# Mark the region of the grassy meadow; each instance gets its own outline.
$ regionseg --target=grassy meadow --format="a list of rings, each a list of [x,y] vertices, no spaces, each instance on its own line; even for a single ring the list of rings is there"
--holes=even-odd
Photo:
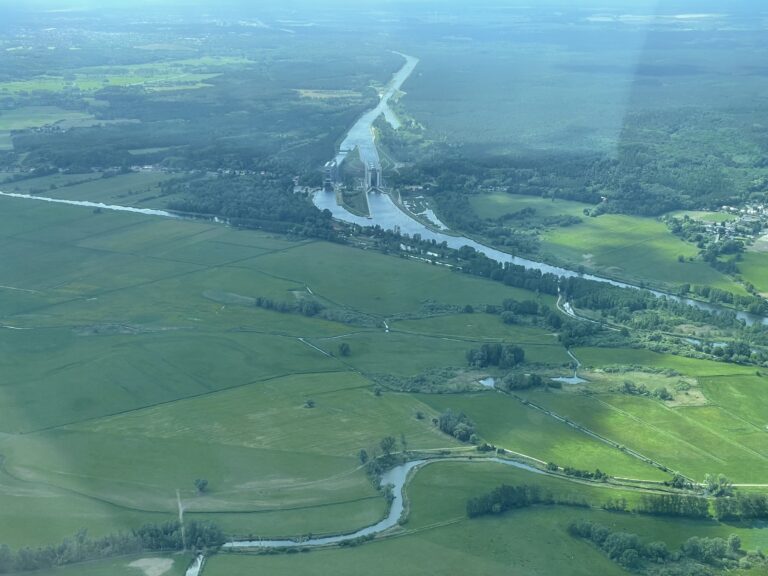
[[[416,329],[424,334],[357,326],[256,308],[250,303],[257,295],[288,302],[312,296],[325,305],[382,321],[390,315],[419,316],[425,304],[497,303],[508,297],[536,298],[533,294],[401,259],[314,242],[298,241],[206,223],[165,219],[4,198],[0,251],[5,262],[0,279],[4,383],[0,388],[0,448],[11,494],[22,485],[30,498],[15,502],[18,515],[25,508],[44,514],[44,501],[56,502],[65,519],[42,530],[6,541],[50,543],[88,525],[97,534],[174,514],[178,489],[188,513],[213,517],[231,533],[245,534],[255,530],[277,530],[282,534],[353,529],[378,519],[384,505],[359,466],[359,450],[374,451],[383,435],[406,436],[410,448],[444,448],[458,445],[430,424],[437,411],[414,395],[387,392],[377,396],[365,373],[415,374],[448,365],[463,367],[466,348],[486,340],[481,331],[462,335],[462,315]],[[492,332],[493,340],[529,342],[551,348],[560,364],[564,352],[545,331],[493,327],[485,314],[472,315]],[[204,495],[196,494],[193,479],[208,478],[211,489]],[[349,341],[353,353],[343,361],[336,355],[339,342]],[[391,286],[377,298],[367,296],[383,284]],[[412,285],[395,279],[405,271],[414,281]],[[78,184],[95,188],[107,179]],[[392,358],[410,358],[393,369]],[[80,514],[65,513],[77,505]]]
[[[768,470],[768,453],[765,442],[768,407],[761,399],[760,389],[768,384],[768,380],[749,367],[664,355],[642,350],[578,349],[573,351],[586,368],[610,365],[629,365],[672,369],[693,380],[703,396],[693,403],[666,403],[652,398],[622,394],[615,392],[629,375],[618,373],[613,375],[613,388],[585,395],[568,391],[552,393],[533,392],[524,394],[526,398],[599,434],[698,480],[703,480],[706,473],[723,473],[740,483],[762,483]],[[660,384],[666,379],[658,375],[655,380]],[[686,394],[672,390],[680,399]],[[653,375],[648,381],[653,390]],[[610,380],[611,375],[602,375]]]
[[[685,242],[675,236],[658,219],[614,214],[603,214],[597,217],[584,216],[583,210],[592,207],[578,202],[494,192],[471,197],[471,204],[476,213],[482,218],[494,218],[529,208],[536,210],[530,221],[533,226],[542,226],[540,255],[544,260],[566,264],[572,267],[583,266],[585,270],[635,283],[642,282],[674,289],[685,283],[717,287],[741,294],[745,293],[744,288],[725,275],[716,271],[702,260],[686,261],[697,256],[699,251],[693,244]],[[565,227],[546,227],[543,220],[558,216],[571,216],[580,218],[582,222]],[[679,263],[678,256],[682,256],[687,260]]]
[[[376,566],[377,574],[404,574],[423,575],[437,572],[485,574],[598,574],[615,575],[628,574],[587,543],[571,538],[565,530],[571,521],[584,518],[620,530],[636,533],[645,541],[661,540],[674,549],[691,535],[727,537],[731,533],[738,533],[747,548],[764,547],[768,541],[767,531],[748,529],[713,522],[701,522],[613,513],[587,508],[541,506],[470,520],[465,517],[465,501],[502,484],[536,484],[562,498],[573,497],[597,504],[608,498],[622,497],[623,492],[599,487],[574,486],[572,482],[544,477],[497,464],[444,462],[426,466],[414,478],[409,487],[410,516],[400,536],[373,542],[354,548],[313,551],[307,554],[266,556],[239,554],[220,554],[210,559],[205,573],[217,576],[266,573],[275,574],[324,574],[330,569],[336,574],[358,574],[361,566]],[[394,557],[398,558],[397,564],[387,560]]]
[[[94,536],[175,517],[179,497],[189,518],[213,520],[232,536],[285,536],[353,530],[381,519],[386,505],[360,467],[359,450],[374,453],[382,436],[406,437],[409,450],[457,448],[461,444],[436,429],[431,420],[447,409],[466,412],[483,440],[546,462],[646,480],[665,480],[661,471],[496,391],[422,395],[377,389],[376,375],[410,377],[448,367],[465,372],[465,351],[484,342],[516,343],[524,348],[529,369],[561,373],[570,360],[554,334],[541,328],[504,324],[494,315],[450,311],[451,306],[498,304],[506,298],[537,299],[538,295],[436,267],[339,245],[232,229],[211,223],[177,220],[4,198],[0,236],[0,341],[4,379],[0,387],[0,503],[9,521],[0,525],[0,541],[15,545],[53,543],[86,526]],[[568,390],[526,393],[530,399],[693,477],[721,471],[739,482],[762,482],[768,467],[762,441],[767,407],[759,400],[742,410],[743,398],[759,394],[764,379],[750,368],[632,350],[588,348],[574,350],[588,374],[613,363],[673,368],[695,382],[708,401],[702,406],[670,407],[658,401],[610,393],[610,373],[591,396]],[[473,545],[459,545],[468,532],[462,509],[467,496],[499,483],[535,481],[597,504],[617,491],[485,464],[440,462],[418,471],[409,490],[412,514],[405,526],[407,536],[348,550],[321,551],[291,559],[312,562],[321,556],[343,574],[391,553],[413,558],[414,575],[430,569],[414,556],[425,549],[445,550],[446,567],[477,563],[480,573],[503,573],[516,557],[535,574],[561,570],[573,555],[587,555],[609,575],[619,570],[595,551],[561,532],[570,517],[600,512],[538,508],[473,523]],[[290,303],[311,297],[330,310],[366,320],[360,325],[254,307],[257,296]],[[211,559],[207,574],[287,571],[287,557],[220,556]],[[661,520],[611,518],[636,530],[658,530]],[[210,488],[201,495],[194,487],[195,478],[207,478]],[[553,552],[545,555],[532,542],[544,542]],[[97,195],[99,180],[72,185],[91,186]],[[350,355],[340,355],[341,343],[349,343]],[[25,530],[16,530],[13,521],[24,518]],[[721,529],[693,526],[693,532]]]
[[[737,266],[744,281],[753,284],[757,292],[765,296],[768,294],[768,253],[761,251],[748,251],[742,254],[742,259],[738,262]]]
[[[516,399],[493,392],[459,395],[421,396],[423,400],[436,410],[442,411],[448,408],[456,412],[462,411],[478,424],[478,430],[482,437],[494,445],[534,457],[545,462],[554,462],[561,466],[569,466],[592,471],[598,468],[612,475],[651,480],[663,480],[668,476],[659,470],[542,413],[525,406]]]
[[[52,569],[35,571],[35,575],[44,576],[177,576],[183,576],[194,558],[190,553],[169,555],[153,555],[149,554],[120,557],[108,560],[88,562],[70,566],[60,567]]]
[[[232,57],[221,58],[211,57],[198,58],[170,61],[163,61],[121,66],[92,66],[73,70],[66,76],[38,76],[28,80],[0,82],[0,94],[15,95],[38,92],[58,92],[65,91],[92,92],[111,86],[121,87],[140,86],[151,91],[160,91],[201,88],[208,86],[205,81],[214,78],[227,68],[233,66],[242,66],[251,63],[248,59]]]

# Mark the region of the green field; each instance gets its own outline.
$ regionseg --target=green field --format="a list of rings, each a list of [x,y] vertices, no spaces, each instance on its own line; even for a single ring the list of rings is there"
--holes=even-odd
[[[723,473],[741,483],[762,483],[768,470],[768,452],[765,441],[768,405],[761,401],[760,389],[768,381],[747,367],[663,355],[641,350],[579,349],[574,352],[585,366],[599,366],[611,363],[674,369],[700,383],[706,401],[689,405],[670,405],[651,398],[605,392],[588,395],[573,394],[567,391],[545,394],[538,392],[523,394],[529,399],[603,436],[633,449],[671,468],[700,480],[708,473]],[[617,387],[627,377],[617,373],[615,380]],[[745,399],[753,396],[756,400],[745,403]]]
[[[682,218],[686,216],[694,220],[717,223],[731,221],[736,219],[737,215],[729,212],[719,211],[704,211],[690,210],[688,211],[678,211],[670,213],[670,216],[678,218]]]
[[[95,66],[73,70],[66,76],[41,76],[22,81],[8,81],[0,83],[0,94],[18,95],[23,93],[68,91],[91,92],[110,86],[138,86],[157,91],[201,88],[208,86],[205,81],[218,76],[222,70],[230,66],[241,66],[251,63],[246,59],[229,57],[225,58],[205,57],[192,59],[120,66]]]
[[[93,124],[95,119],[92,115],[82,112],[67,110],[53,106],[28,106],[9,110],[5,110],[0,113],[0,132],[9,132],[15,130],[22,130],[30,128],[37,128],[52,124],[58,124],[63,128]]]
[[[426,266],[422,263],[398,258],[386,258],[376,255],[356,257],[354,266],[342,265],[350,254],[349,249],[342,246],[314,243],[300,247],[292,254],[297,260],[287,259],[281,254],[270,254],[259,258],[256,267],[276,276],[304,284],[330,302],[341,303],[356,310],[384,318],[388,318],[403,313],[413,313],[422,310],[424,306],[434,302],[453,305],[466,305],[500,304],[505,298],[536,299],[534,294],[454,273],[437,266]]]
[[[463,411],[474,421],[481,439],[541,461],[647,480],[665,480],[661,471],[507,396],[492,392],[422,394],[376,391],[378,375],[408,377],[452,366],[470,380],[487,372],[466,372],[465,351],[487,341],[522,345],[530,369],[560,374],[571,361],[553,333],[537,327],[504,324],[497,315],[453,311],[449,306],[500,304],[506,297],[552,304],[552,299],[436,267],[348,247],[234,229],[211,223],[177,220],[4,198],[0,254],[7,265],[0,269],[0,341],[4,379],[0,389],[0,503],[10,521],[0,523],[0,541],[13,545],[54,543],[86,526],[93,536],[174,518],[180,498],[188,518],[213,520],[232,536],[292,536],[353,530],[380,520],[386,505],[360,467],[359,450],[374,453],[382,436],[405,437],[410,450],[455,448],[461,444],[436,429],[431,420],[444,410]],[[603,381],[590,397],[565,391],[527,393],[530,398],[697,479],[709,472],[724,472],[738,482],[762,482],[768,469],[763,437],[768,405],[758,400],[742,410],[743,397],[760,394],[763,379],[751,368],[627,349],[583,348],[574,351],[588,373],[614,363],[673,368],[695,381],[709,401],[703,406],[670,408],[654,400],[609,394]],[[322,556],[342,574],[388,553],[413,557],[414,574],[429,569],[414,556],[423,548],[446,549],[446,567],[477,564],[479,573],[499,573],[517,557],[536,575],[557,572],[572,555],[589,556],[609,573],[618,569],[584,543],[572,540],[561,529],[579,510],[532,509],[515,516],[478,520],[469,546],[457,544],[467,536],[463,508],[468,493],[505,481],[526,482],[531,473],[494,466],[440,463],[419,470],[409,491],[413,502],[405,536],[356,548],[296,556],[306,562]],[[224,555],[212,558],[206,574],[288,570],[287,557],[242,558]],[[312,297],[331,312],[348,314],[353,324],[254,307],[257,296],[291,303]],[[81,182],[59,174],[50,178],[59,193],[78,186],[91,188],[96,199],[102,182],[114,182],[121,195],[136,187],[157,185],[147,174]],[[536,480],[572,498],[584,498],[599,505],[610,490],[537,475]],[[637,532],[661,528],[621,516]],[[197,477],[209,480],[209,491],[200,495],[192,484]],[[553,548],[549,556],[531,544],[537,538]],[[350,344],[350,355],[340,356],[340,343]],[[752,543],[762,532],[745,533]],[[25,530],[13,528],[23,517]]]
[[[742,259],[738,262],[737,266],[744,281],[748,282],[754,285],[755,289],[764,296],[768,293],[768,253],[762,251],[758,252],[749,251],[742,254]]]
[[[556,200],[494,192],[471,197],[471,206],[480,217],[492,218],[530,208],[536,211],[531,218],[534,226],[542,226],[542,219],[557,216],[569,216],[582,218],[580,223],[560,228],[543,227],[541,235],[541,255],[543,259],[572,267],[583,266],[585,270],[635,283],[643,282],[673,289],[684,283],[722,288],[740,294],[745,294],[743,287],[700,260],[679,262],[678,257],[697,257],[698,251],[695,245],[683,241],[673,235],[664,224],[656,219],[614,214],[603,214],[597,217],[585,216],[583,212],[590,205],[564,200]]]
[[[447,573],[547,575],[552,574],[627,574],[590,545],[570,537],[565,530],[574,519],[585,518],[613,528],[638,533],[645,541],[660,540],[675,548],[692,535],[725,537],[731,533],[739,533],[747,548],[764,547],[768,540],[765,530],[752,530],[710,522],[684,521],[605,512],[573,507],[536,507],[507,513],[502,516],[468,520],[465,515],[465,500],[489,490],[500,484],[537,484],[561,497],[574,496],[596,503],[622,495],[606,488],[578,486],[564,480],[544,478],[530,473],[493,464],[469,463],[439,463],[430,465],[419,471],[409,487],[411,515],[401,536],[365,544],[355,548],[313,551],[308,554],[265,556],[220,554],[210,559],[206,572],[215,576],[264,573],[275,574],[326,574],[330,570],[335,574],[359,574],[362,566],[376,566],[376,574],[421,574]]]
[[[473,421],[478,422],[478,431],[487,441],[499,447],[534,457],[545,462],[554,462],[560,465],[591,470],[598,468],[612,475],[650,480],[664,480],[667,475],[649,465],[639,461],[540,412],[527,407],[513,398],[492,392],[462,395],[422,396],[423,401],[439,411],[449,408],[456,412],[464,411]]]
[[[97,534],[174,514],[178,489],[189,514],[204,513],[235,534],[277,530],[281,534],[348,530],[376,521],[384,506],[359,467],[358,451],[373,451],[383,435],[406,436],[410,448],[443,448],[457,443],[432,427],[433,409],[412,394],[373,394],[373,383],[354,371],[412,374],[450,364],[463,366],[465,350],[483,337],[478,333],[463,337],[460,321],[438,318],[434,335],[423,325],[424,336],[267,311],[248,304],[257,295],[290,302],[313,295],[326,306],[383,319],[383,313],[418,315],[425,304],[497,303],[507,297],[536,298],[533,294],[416,263],[333,245],[296,241],[199,222],[181,221],[3,198],[5,221],[0,237],[3,259],[0,342],[4,350],[0,449],[11,484],[31,491],[24,506],[44,515],[43,496],[53,494],[66,519],[27,536],[25,541],[52,542],[88,525]],[[499,338],[558,348],[552,336],[535,329],[505,330],[502,326]],[[377,300],[363,294],[405,268],[414,285],[393,281]],[[333,356],[340,341],[349,340],[353,353],[343,362]],[[196,494],[192,481],[200,476],[210,480],[206,496]],[[394,370],[390,359],[409,352],[411,360]],[[68,179],[58,175],[52,183],[66,191]],[[498,318],[477,314],[479,320],[501,324]],[[447,339],[440,335],[453,328],[459,338]],[[456,290],[430,288],[449,281]],[[102,179],[73,185],[98,187]],[[82,514],[66,513],[76,505]]]
[[[154,555],[150,554],[122,557],[104,561],[95,561],[47,570],[34,571],[34,574],[41,576],[138,576],[154,574],[165,576],[183,576],[193,559],[192,555],[187,553],[171,555]]]
[[[77,127],[90,126],[101,123],[93,115],[83,112],[68,110],[54,106],[25,106],[13,109],[0,111],[0,150],[13,150],[12,131],[31,129],[55,124],[59,129],[66,129]]]
[[[33,194],[54,198],[105,203],[144,208],[165,208],[170,196],[163,196],[158,184],[172,177],[166,174],[155,172],[132,172],[103,178],[101,173],[75,174],[56,174],[0,184],[0,191]]]

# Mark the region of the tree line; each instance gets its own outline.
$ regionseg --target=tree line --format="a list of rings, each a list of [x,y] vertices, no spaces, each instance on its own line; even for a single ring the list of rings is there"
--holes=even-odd
[[[612,560],[628,570],[643,574],[658,576],[712,576],[715,570],[748,569],[755,566],[766,566],[766,557],[760,552],[747,552],[743,550],[740,537],[733,533],[726,539],[717,537],[711,538],[694,536],[687,539],[677,551],[671,551],[664,542],[658,541],[646,543],[636,534],[613,530],[603,525],[582,519],[571,523],[568,528],[569,533],[574,537],[588,540],[602,551]]]
[[[468,500],[466,504],[466,513],[469,518],[490,514],[498,514],[516,508],[522,508],[543,503],[549,504],[554,503],[554,497],[549,493],[543,493],[539,487],[534,485],[527,485],[513,486],[504,484],[495,488],[488,493]]]
[[[234,225],[246,228],[254,228],[328,240],[336,240],[337,236],[332,216],[329,211],[321,211],[303,194],[293,192],[294,183],[286,168],[278,167],[275,172],[242,175],[226,174],[193,178],[177,178],[159,183],[161,195],[173,197],[166,205],[169,210],[182,213],[213,215],[227,219]]]
[[[5,545],[0,546],[0,574],[39,570],[127,554],[146,552],[179,551],[187,548],[200,549],[220,547],[225,541],[224,535],[219,527],[210,522],[191,521],[184,524],[184,535],[182,535],[182,524],[176,520],[162,523],[146,524],[133,530],[115,533],[100,538],[90,538],[84,529],[58,544],[35,548],[25,547],[15,551]]]

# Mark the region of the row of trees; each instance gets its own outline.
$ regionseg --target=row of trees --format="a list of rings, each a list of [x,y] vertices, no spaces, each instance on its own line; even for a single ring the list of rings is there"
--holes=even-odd
[[[750,520],[755,519],[768,520],[768,498],[765,494],[747,493],[737,492],[735,496],[716,498],[713,504],[715,517],[719,520]]]
[[[653,515],[687,517],[690,518],[709,518],[709,501],[703,497],[680,494],[644,494],[635,510],[635,511],[641,513]]]
[[[722,568],[749,567],[754,563],[764,564],[765,560],[761,554],[757,553],[748,554],[742,551],[740,538],[734,533],[726,539],[720,538],[692,537],[685,541],[678,551],[671,552],[665,543],[659,542],[644,543],[637,534],[615,531],[605,526],[585,520],[579,520],[570,524],[568,530],[572,536],[589,540],[603,551],[612,560],[631,570],[647,574],[664,574],[684,576],[703,576],[712,574],[710,567]]]
[[[254,299],[253,306],[269,310],[284,313],[299,313],[308,317],[313,317],[320,313],[324,307],[320,303],[313,299],[308,298],[304,298],[296,302],[277,301],[266,297],[259,296]]]
[[[466,356],[468,364],[473,367],[484,368],[491,366],[495,366],[504,369],[512,368],[525,361],[525,351],[520,347],[512,344],[486,343],[479,348],[474,348],[467,351]]]
[[[162,194],[174,196],[167,204],[169,210],[185,213],[214,215],[229,219],[233,224],[243,227],[264,229],[270,231],[291,233],[335,241],[336,235],[332,215],[327,211],[320,211],[305,195],[293,193],[294,184],[289,172],[274,173],[238,175],[232,174],[167,180],[159,184]]]
[[[132,553],[164,551],[179,551],[188,548],[202,549],[221,546],[225,540],[223,532],[214,523],[193,521],[185,523],[182,536],[182,525],[177,520],[158,524],[147,524],[131,531],[115,533],[99,538],[90,538],[85,530],[80,530],[75,536],[66,539],[59,544],[36,548],[26,547],[13,552],[7,545],[0,546],[0,574],[39,570]]]
[[[511,509],[527,507],[538,503],[553,503],[553,498],[551,494],[544,494],[538,486],[532,485],[522,485],[518,486],[502,485],[495,488],[489,493],[468,500],[466,506],[467,517],[472,518],[488,514],[498,514]]]

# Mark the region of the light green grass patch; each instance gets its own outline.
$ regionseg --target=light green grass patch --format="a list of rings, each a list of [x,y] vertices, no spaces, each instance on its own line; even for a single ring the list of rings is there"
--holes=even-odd
[[[0,342],[11,360],[4,364],[5,383],[0,388],[0,425],[5,432],[24,432],[72,423],[238,386],[299,371],[314,372],[338,370],[341,365],[293,338],[277,338],[254,333],[207,334],[186,330],[169,330],[132,333],[107,325],[84,327],[80,333],[67,329],[0,330]]]
[[[590,397],[565,394],[532,392],[524,394],[527,398],[613,441],[631,448],[674,470],[679,471],[699,481],[708,473],[723,473],[738,482],[761,482],[768,470],[768,451],[760,447],[759,440],[750,430],[744,430],[749,426],[726,414],[719,413],[715,407],[693,407],[672,409],[653,399],[623,395],[605,394]]]
[[[677,256],[696,257],[698,253],[696,247],[677,238],[659,220],[634,216],[605,214],[595,217],[584,216],[584,212],[590,205],[571,201],[495,192],[473,196],[469,201],[479,217],[494,218],[529,208],[535,209],[535,213],[526,219],[527,225],[542,226],[546,218],[558,216],[578,217],[582,222],[565,227],[548,227],[542,234],[541,252],[545,260],[559,262],[571,267],[582,266],[589,270],[635,283],[646,282],[671,288],[687,283],[713,286],[744,295],[743,288],[702,261],[680,263]],[[516,227],[514,220],[508,224]]]
[[[479,313],[472,314],[459,314],[440,316],[424,319],[397,321],[390,324],[392,330],[417,335],[428,335],[436,338],[465,340],[469,343],[487,341],[502,341],[520,346],[526,351],[526,362],[558,365],[569,364],[571,360],[562,346],[558,343],[556,335],[543,329],[535,327],[503,324],[498,316]],[[467,347],[476,346],[468,343]]]
[[[497,218],[503,215],[515,213],[527,208],[535,209],[535,214],[531,217],[535,221],[547,217],[567,215],[579,217],[585,219],[583,212],[585,208],[590,208],[589,204],[559,199],[545,199],[535,196],[530,196],[500,192],[477,194],[470,198],[470,205],[480,218]]]
[[[98,123],[92,115],[82,112],[67,110],[54,106],[27,106],[10,110],[3,110],[0,114],[0,131],[8,131],[42,127],[48,125],[66,122],[68,127],[87,124]]]
[[[193,554],[185,553],[160,555],[148,553],[143,555],[125,556],[112,559],[95,561],[33,572],[37,576],[184,576],[193,559]]]
[[[178,488],[189,511],[265,511],[351,502],[376,497],[358,459],[361,448],[372,454],[383,436],[407,437],[409,448],[424,449],[455,446],[456,442],[438,432],[431,424],[432,410],[413,396],[402,394],[375,395],[368,381],[349,372],[285,377],[229,391],[162,405],[39,434],[7,438],[2,445],[10,471],[28,480],[44,481],[132,508],[173,511]],[[210,481],[210,491],[202,497],[195,492],[192,480],[203,477]],[[356,529],[341,516],[335,524],[336,529]],[[420,420],[415,417],[417,411],[428,416]]]
[[[742,254],[742,260],[738,262],[737,266],[744,281],[748,282],[754,285],[757,291],[765,296],[768,292],[768,252],[749,251]]]
[[[184,516],[188,519],[213,522],[232,538],[252,539],[256,537],[285,538],[295,538],[311,534],[315,536],[353,531],[376,523],[386,516],[389,504],[377,493],[368,497],[337,503],[328,503],[292,508],[285,508],[247,512],[229,512],[225,513],[207,512],[197,513],[192,511]]]
[[[472,394],[452,395],[420,395],[421,399],[440,412],[450,409],[456,413],[465,412],[476,425],[478,433],[485,441],[500,447],[530,456],[544,462],[554,462],[561,466],[570,466],[578,469],[594,471],[597,467],[611,475],[651,480],[667,479],[668,475],[626,454],[536,410],[525,406],[516,399],[494,392]]]
[[[676,287],[682,284],[706,285],[744,294],[743,288],[724,275],[716,271],[703,261],[679,262],[678,256],[695,258],[699,252],[696,247],[677,238],[659,220],[630,216],[605,214],[595,218],[587,218],[580,224],[548,231],[543,236],[542,251],[572,265],[582,265],[588,269],[635,282],[643,281],[670,287]]]
[[[303,554],[260,556],[221,554],[211,558],[206,567],[206,576],[238,576],[249,574],[324,576],[330,573],[341,576],[357,576],[371,566],[379,576],[422,576],[436,574],[469,574],[476,576],[518,575],[522,566],[527,576],[549,576],[553,574],[568,574],[574,576],[592,576],[597,569],[603,576],[620,576],[628,574],[586,543],[573,540],[564,532],[567,523],[546,512],[525,510],[515,517],[483,519],[473,524],[467,521],[428,530],[403,537],[369,543],[354,548],[321,550]],[[574,564],[573,557],[581,560]]]
[[[229,67],[252,63],[248,59],[233,57],[207,57],[169,61],[162,61],[124,66],[94,66],[72,70],[68,76],[46,75],[22,81],[9,81],[0,83],[0,93],[17,94],[28,92],[57,92],[67,90],[76,90],[84,92],[93,92],[108,86],[141,86],[149,90],[160,91],[164,90],[195,89],[207,86],[206,81],[216,77]]]
[[[749,375],[735,375],[704,377],[699,378],[699,382],[705,394],[712,403],[746,421],[756,428],[768,432],[768,396],[765,392],[768,388],[768,380],[765,376]]]
[[[599,367],[609,365],[635,365],[661,369],[671,369],[690,376],[745,375],[756,373],[754,368],[730,363],[711,361],[653,352],[645,349],[615,348],[587,348],[575,348],[573,352],[584,366]]]
[[[205,573],[215,576],[232,576],[249,573],[290,574],[359,574],[362,566],[376,566],[376,573],[388,576],[456,573],[477,575],[520,574],[543,576],[553,574],[618,576],[627,573],[591,545],[568,535],[567,525],[577,519],[587,519],[607,526],[614,530],[638,533],[647,542],[661,539],[674,549],[690,536],[726,537],[731,533],[738,533],[747,548],[763,547],[768,541],[767,531],[746,529],[710,522],[702,522],[618,514],[581,508],[539,506],[494,516],[468,520],[465,515],[465,502],[501,484],[538,484],[565,497],[570,495],[596,502],[620,496],[623,492],[599,487],[585,487],[561,480],[546,478],[494,463],[434,463],[417,472],[408,488],[411,517],[403,527],[405,536],[371,542],[354,548],[313,551],[309,554],[256,556],[236,554],[221,554],[209,560]]]
[[[450,367],[462,367],[466,364],[465,355],[467,349],[471,347],[471,343],[464,341],[380,331],[382,332],[360,332],[339,338],[320,340],[312,340],[314,344],[330,353],[338,353],[338,346],[343,342],[350,344],[351,354],[342,360],[361,372],[369,374],[391,374],[401,376],[413,376],[431,369]],[[393,362],[393,358],[397,358],[397,362]]]
[[[168,174],[149,172],[132,172],[107,178],[103,178],[65,187],[60,187],[45,194],[50,197],[74,200],[98,202],[109,204],[135,206],[145,208],[152,207],[163,208],[168,199],[159,197],[161,192],[159,187],[160,183],[172,177]]]
[[[692,210],[688,211],[678,211],[670,213],[669,215],[678,218],[683,218],[685,215],[694,220],[713,223],[726,222],[732,221],[737,219],[738,215],[727,212],[719,211],[699,211]]]
[[[313,292],[331,301],[342,303],[358,310],[387,317],[402,312],[418,311],[430,301],[446,304],[465,305],[500,304],[505,298],[536,299],[533,293],[482,280],[453,272],[444,268],[371,252],[358,252],[342,246],[319,242],[298,249],[291,260],[280,254],[263,256],[253,261],[256,267],[309,286]]]
[[[132,529],[147,523],[163,522],[174,519],[173,513],[152,513],[122,508],[49,485],[25,482],[15,479],[2,470],[0,474],[0,508],[3,517],[0,523],[0,545],[5,544],[13,548],[56,544],[86,527],[91,537],[100,537],[112,532]]]

